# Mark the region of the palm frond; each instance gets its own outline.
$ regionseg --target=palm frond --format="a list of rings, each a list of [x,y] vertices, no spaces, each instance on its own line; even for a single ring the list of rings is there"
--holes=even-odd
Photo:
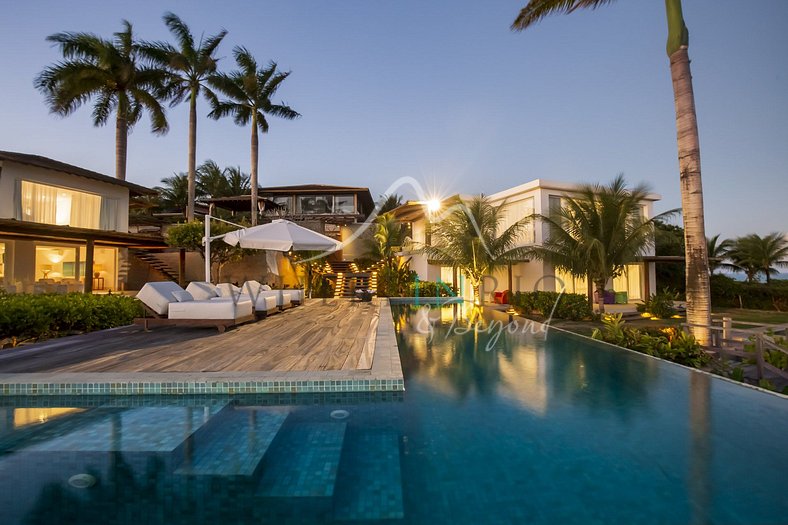
[[[522,8],[515,20],[512,24],[511,29],[517,31],[521,31],[525,29],[546,17],[553,14],[568,14],[580,8],[589,8],[593,9],[612,2],[615,0],[530,0],[526,6]]]

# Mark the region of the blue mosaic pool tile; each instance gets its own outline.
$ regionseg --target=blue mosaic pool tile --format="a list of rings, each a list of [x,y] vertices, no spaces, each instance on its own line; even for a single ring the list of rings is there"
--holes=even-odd
[[[400,461],[399,434],[392,430],[362,430],[346,437],[345,452],[336,485],[334,497],[334,518],[338,520],[369,520],[402,519],[404,515]]]
[[[267,497],[332,497],[346,428],[345,422],[310,422],[295,424],[280,433],[280,438],[275,442],[276,450],[272,446],[270,462],[267,457],[263,466],[263,472],[258,491],[259,495]]]
[[[138,408],[117,411],[107,414],[63,433],[48,434],[46,426],[42,428],[42,437],[25,450],[34,451],[67,451],[71,452],[86,451],[160,452],[171,452],[206,422],[205,412],[187,407],[157,407],[148,409]],[[209,409],[209,413],[216,410],[216,407]]]
[[[286,411],[243,409],[231,409],[229,413],[218,416],[211,422],[213,427],[195,442],[193,457],[174,472],[177,474],[190,475],[252,476],[288,415]]]

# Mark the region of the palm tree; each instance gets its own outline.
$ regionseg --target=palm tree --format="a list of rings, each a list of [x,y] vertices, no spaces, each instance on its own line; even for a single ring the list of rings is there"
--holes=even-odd
[[[402,196],[395,193],[388,195],[381,195],[380,204],[380,208],[378,212],[379,215],[389,212],[398,207],[402,204]]]
[[[131,23],[124,20],[122,31],[116,33],[111,41],[90,33],[63,32],[51,35],[46,39],[58,45],[65,60],[45,68],[35,79],[35,85],[45,96],[51,112],[63,116],[69,115],[86,102],[94,99],[93,114],[94,125],[101,126],[107,123],[114,110],[116,116],[116,178],[126,180],[127,141],[130,130],[140,119],[144,110],[149,112],[153,133],[164,134],[169,130],[163,107],[160,102],[165,78],[165,71],[147,64],[140,65],[139,47],[133,36]]]
[[[708,344],[710,338],[711,306],[708,261],[704,221],[699,140],[688,49],[689,41],[687,28],[684,21],[681,0],[665,0],[668,26],[667,53],[669,57],[675,105],[680,182],[686,253],[685,259],[686,277],[687,321],[692,324],[692,332],[701,344]],[[529,0],[512,25],[513,30],[523,30],[553,13],[570,13],[581,8],[597,8],[614,0]]]
[[[251,225],[257,225],[259,184],[258,179],[258,128],[261,133],[268,133],[269,125],[265,115],[271,115],[290,120],[297,119],[301,115],[285,104],[274,104],[271,100],[284,80],[289,76],[290,72],[277,71],[277,64],[273,61],[266,67],[258,67],[257,62],[247,49],[237,46],[233,51],[236,62],[240,69],[228,74],[217,74],[208,80],[210,85],[229,99],[221,101],[213,95],[212,100],[213,109],[209,116],[216,119],[231,115],[237,125],[245,125],[251,122]]]
[[[643,202],[650,190],[645,184],[628,190],[624,177],[619,174],[609,186],[583,185],[573,195],[562,197],[562,207],[551,211],[551,215],[535,215],[549,226],[549,236],[540,246],[530,247],[529,254],[533,257],[549,263],[577,277],[587,278],[594,285],[599,311],[604,312],[604,291],[609,280],[621,273],[626,265],[631,263],[654,243],[654,229],[657,222],[674,214],[678,210],[672,210],[647,220],[642,213]]]
[[[185,209],[188,201],[188,174],[180,173],[161,179],[162,186],[153,187],[159,194],[160,207],[171,211],[176,210],[181,211]]]
[[[142,48],[143,53],[168,72],[168,93],[171,98],[171,107],[189,99],[188,175],[188,203],[186,214],[187,221],[194,221],[194,206],[196,191],[196,137],[197,121],[196,104],[201,93],[208,93],[206,82],[216,71],[218,59],[214,55],[219,45],[228,32],[224,30],[195,44],[195,40],[188,26],[175,14],[168,12],[162,18],[176,40],[178,48],[164,42],[146,43]]]
[[[503,210],[505,203],[495,206],[485,197],[479,195],[468,202],[459,202],[451,207],[432,227],[430,243],[423,249],[429,258],[444,266],[458,267],[469,280],[473,289],[475,303],[482,306],[481,287],[485,276],[491,275],[496,270],[525,259],[527,255],[526,248],[516,246],[518,239],[529,218],[521,219],[500,232],[504,216]]]
[[[732,265],[722,262],[722,261],[727,258],[729,252],[733,245],[732,241],[728,239],[720,240],[720,233],[706,240],[707,242],[707,251],[709,259],[709,270],[712,275],[716,269],[723,268],[732,268]]]
[[[774,266],[788,266],[788,241],[783,233],[773,232],[763,237],[753,233],[735,240],[729,254],[735,268],[746,273],[749,282],[753,282],[758,273],[764,272],[767,284],[771,284],[771,275],[779,273]]]
[[[197,168],[198,179],[196,188],[202,195],[212,197],[221,197],[230,196],[228,179],[226,177],[226,169],[220,168],[216,162],[212,160],[207,160]]]
[[[373,234],[370,244],[369,256],[381,265],[380,273],[378,281],[378,293],[382,296],[387,296],[397,295],[405,284],[410,273],[409,264],[401,264],[397,255],[406,238],[406,228],[390,213],[382,213],[375,218]]]
[[[245,195],[250,189],[250,175],[241,171],[240,167],[229,167],[225,169],[225,176],[228,186],[227,191],[229,196],[236,196]]]

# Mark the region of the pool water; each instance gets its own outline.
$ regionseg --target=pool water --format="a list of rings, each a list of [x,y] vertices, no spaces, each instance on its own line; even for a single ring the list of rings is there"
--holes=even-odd
[[[244,523],[603,524],[788,524],[784,481],[788,466],[784,443],[788,430],[788,400],[637,354],[553,330],[546,333],[521,324],[506,326],[507,316],[487,311],[477,329],[468,329],[464,305],[435,308],[392,305],[406,385],[404,393],[145,398],[0,399],[0,522],[11,524]],[[70,477],[89,473],[92,486],[82,489],[69,484]]]

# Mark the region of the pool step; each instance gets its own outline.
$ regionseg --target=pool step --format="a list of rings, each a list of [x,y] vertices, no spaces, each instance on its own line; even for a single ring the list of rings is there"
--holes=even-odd
[[[266,497],[310,497],[315,498],[332,497],[346,429],[346,422],[302,422],[282,429],[268,456],[264,462],[263,473],[258,489],[258,495]]]
[[[400,464],[399,434],[393,430],[379,429],[371,429],[348,434],[346,438],[346,450],[337,479],[334,500],[334,519],[341,521],[404,519],[404,514]]]
[[[229,406],[211,420],[205,431],[195,435],[190,451],[184,454],[184,461],[175,473],[181,475],[248,476],[252,475],[288,416],[287,412],[281,410],[259,409],[252,407],[241,408]]]
[[[69,428],[62,424],[52,428],[43,427],[34,442],[25,448],[32,451],[75,452],[115,451],[126,452],[152,452],[166,454],[175,453],[188,438],[202,427],[222,407],[193,407],[153,407],[122,409],[95,409],[86,413],[84,417],[73,418],[79,424]]]

